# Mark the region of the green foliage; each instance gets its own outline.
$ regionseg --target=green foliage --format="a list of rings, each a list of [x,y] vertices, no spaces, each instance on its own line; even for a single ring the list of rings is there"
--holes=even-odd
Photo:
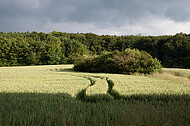
[[[87,72],[91,72],[91,70],[93,67],[93,61],[94,57],[97,57],[95,56],[90,55],[86,55],[82,57],[81,57],[77,60],[76,60],[74,64],[76,64],[74,66],[74,70],[80,71],[85,70]]]
[[[164,102],[161,97],[152,101],[141,100],[143,96],[136,96],[132,97],[127,101],[120,100],[116,101],[112,101],[93,103],[95,102],[89,103],[84,102],[72,98],[67,94],[62,93],[60,94],[52,94],[30,93],[0,93],[0,125],[4,126],[13,125],[55,125],[72,126],[78,125],[83,126],[112,125],[176,125],[181,125],[185,126],[189,125],[190,113],[189,100],[189,96],[172,96],[172,98],[165,96],[167,98],[167,102]],[[150,100],[153,96],[150,95],[146,97]]]
[[[76,60],[74,59],[87,54],[94,54],[99,55],[107,51],[111,52],[116,50],[123,51],[128,48],[143,50],[149,53],[153,58],[157,58],[161,62],[164,67],[171,67],[190,68],[190,35],[182,33],[178,33],[172,36],[135,36],[131,35],[119,36],[101,35],[101,36],[91,33],[68,33],[58,32],[54,31],[50,33],[45,33],[39,32],[33,31],[35,32],[26,32],[22,33],[18,32],[13,33],[11,32],[8,33],[0,32],[0,66],[12,66],[29,65],[52,64],[59,64],[72,63]]]
[[[161,70],[161,65],[159,61],[155,58],[154,60],[151,55],[144,51],[140,51],[136,49],[126,49],[126,50],[121,52],[117,51],[115,51],[111,53],[107,53],[97,56],[87,56],[83,57],[79,60],[74,63],[74,70],[79,71],[93,72],[97,72],[102,73],[100,72],[109,73],[123,73],[127,74],[136,73],[142,73],[149,74],[152,72],[156,72],[156,71],[160,72]]]

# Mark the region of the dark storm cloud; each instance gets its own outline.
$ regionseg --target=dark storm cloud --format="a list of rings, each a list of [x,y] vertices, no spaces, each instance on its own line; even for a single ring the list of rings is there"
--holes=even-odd
[[[141,17],[145,17],[148,15],[152,15],[163,16],[167,18],[169,18],[175,21],[186,21],[190,18],[190,13],[188,5],[190,5],[190,1],[186,0],[133,0],[53,0],[55,1],[51,1],[51,5],[49,8],[49,14],[50,14],[53,21],[61,21],[63,20],[81,22],[96,22],[100,23],[105,21],[116,22],[120,22],[120,20],[126,20],[126,18],[132,21],[138,21]]]
[[[91,22],[100,23],[107,22],[118,23],[122,20],[124,20],[127,18],[133,20],[137,19],[142,16],[146,16],[145,15],[148,10],[147,10],[145,5],[142,5],[139,1],[133,0],[80,0],[76,1],[72,0],[66,1],[61,0],[57,0],[53,2],[50,10],[53,10],[50,12],[52,20],[55,21],[59,21],[64,20],[68,21],[85,22]],[[59,3],[61,4],[56,4]]]
[[[0,15],[3,17],[10,17],[15,18],[16,16],[16,18],[29,16],[32,17],[38,17],[43,15],[47,15],[46,12],[47,8],[49,4],[44,0],[0,0]]]
[[[150,18],[151,16],[164,18],[173,20],[175,22],[188,22],[190,19],[190,10],[188,6],[190,2],[189,0],[0,0],[0,30],[11,31],[17,31],[17,29],[25,29],[25,31],[30,30],[33,26],[33,29],[37,27],[38,30],[40,30],[40,25],[44,25],[51,21],[51,23],[63,23],[67,22],[74,23],[81,23],[86,24],[84,23],[92,24],[97,27],[103,28],[114,27],[121,27],[132,24],[132,25],[137,24],[142,20],[146,20],[151,23]],[[22,26],[22,24],[24,24],[23,28],[17,28]]]
[[[181,4],[183,3],[181,3],[175,4],[178,6],[171,6],[171,7],[167,9],[166,13],[166,17],[168,17],[173,20],[177,22],[185,22],[190,20],[190,8],[188,6],[190,5],[190,1],[186,3]]]

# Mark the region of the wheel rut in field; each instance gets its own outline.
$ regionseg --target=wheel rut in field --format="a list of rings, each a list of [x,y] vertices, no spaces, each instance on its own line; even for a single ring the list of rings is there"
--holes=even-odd
[[[113,89],[114,85],[114,82],[107,77],[106,76],[107,85],[108,83],[108,88],[107,92],[116,100],[117,99],[121,99],[122,97],[119,92]]]
[[[105,101],[109,101],[119,99],[121,99],[121,96],[117,91],[113,90],[114,84],[114,82],[110,79],[107,77],[100,76],[96,75],[84,75],[70,74],[68,75],[73,76],[87,79],[90,82],[88,86],[80,91],[76,94],[76,99],[86,102],[92,102]]]
[[[76,95],[76,99],[86,102],[92,102],[107,101],[113,100],[113,97],[109,95],[107,91],[109,87],[105,78],[103,77],[91,76],[90,79],[91,84],[86,88],[81,91]]]
[[[143,94],[137,95],[139,94],[129,95],[123,95],[114,89],[114,82],[108,77],[99,76],[87,74],[65,74],[68,75],[83,78],[89,80],[89,84],[86,88],[82,89],[76,95],[76,99],[77,99],[84,102],[95,102],[110,101],[122,99],[123,100],[131,102],[137,101],[150,102],[155,101],[155,102],[159,101],[163,102],[167,102],[170,100],[180,100],[178,99],[182,96],[177,96],[162,94],[159,95],[155,94],[149,95]],[[102,88],[100,87],[107,85],[107,88],[104,89],[104,93],[96,93],[89,95],[89,90],[91,90],[95,88],[97,86],[98,88]],[[184,95],[185,98],[189,99],[189,95]]]
[[[77,94],[76,99],[81,100],[87,102],[91,102],[106,101],[117,100],[122,98],[122,97],[118,92],[113,89],[114,85],[114,82],[107,77],[95,76],[90,76],[90,79],[89,79],[91,83],[88,87],[82,90]]]

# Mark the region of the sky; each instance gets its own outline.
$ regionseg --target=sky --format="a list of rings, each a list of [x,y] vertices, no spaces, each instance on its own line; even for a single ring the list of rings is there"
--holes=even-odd
[[[190,32],[190,0],[0,0],[0,31],[7,32],[30,32],[35,31],[48,33],[54,31],[58,31],[72,33],[93,33],[101,35],[144,35],[173,35],[181,32],[189,34]]]

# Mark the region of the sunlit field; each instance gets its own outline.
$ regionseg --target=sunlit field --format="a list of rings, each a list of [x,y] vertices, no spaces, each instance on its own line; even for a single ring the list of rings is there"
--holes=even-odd
[[[118,91],[122,94],[124,95],[149,94],[174,94],[181,95],[186,94],[190,94],[190,82],[188,79],[182,78],[180,79],[183,81],[175,81],[176,77],[164,79],[158,78],[163,75],[155,75],[154,74],[154,78],[150,76],[144,76],[126,75],[116,75],[118,76],[113,76],[109,78],[114,81],[114,89]],[[188,81],[185,81],[186,80]]]
[[[0,67],[0,125],[70,125],[147,125],[188,125],[190,121],[190,69],[174,69],[164,68],[162,73],[157,73],[149,75],[142,75],[138,74],[134,75],[112,74],[100,73],[94,73],[76,72],[72,69],[74,65],[47,65],[43,66],[33,66],[11,67]]]
[[[190,80],[190,69],[186,69],[172,68],[163,68],[163,71],[174,75],[176,76],[189,78]]]
[[[17,93],[54,93],[52,94],[59,93],[67,93],[71,95],[71,96],[75,96],[79,91],[85,88],[89,85],[89,80],[86,79],[81,77],[73,76],[68,73],[67,74],[56,72],[55,70],[63,68],[67,69],[68,68],[72,68],[72,65],[66,65],[62,66],[43,66],[15,67],[0,68],[0,91],[2,92]]]

